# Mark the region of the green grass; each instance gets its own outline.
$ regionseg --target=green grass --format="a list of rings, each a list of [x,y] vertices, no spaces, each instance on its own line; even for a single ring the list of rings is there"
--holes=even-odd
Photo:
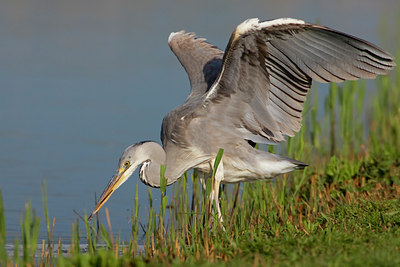
[[[318,88],[309,96],[304,111],[303,127],[298,135],[280,146],[281,153],[309,163],[310,167],[280,177],[271,182],[260,182],[226,186],[221,189],[220,200],[226,232],[219,225],[210,208],[209,196],[213,181],[209,178],[204,192],[195,171],[190,177],[187,173],[173,186],[172,194],[166,195],[166,182],[163,176],[165,169],[161,168],[161,207],[153,207],[152,190],[149,190],[148,218],[138,218],[139,200],[137,186],[132,216],[132,235],[122,237],[115,235],[106,209],[107,220],[103,222],[95,221],[88,222],[87,216],[75,222],[71,228],[71,245],[67,253],[61,254],[61,240],[55,240],[52,234],[55,222],[47,212],[46,187],[43,183],[43,203],[48,239],[38,241],[39,219],[28,202],[21,220],[21,236],[15,240],[15,251],[13,256],[7,255],[5,248],[6,233],[3,204],[0,191],[0,266],[55,266],[117,266],[156,265],[265,265],[286,265],[307,266],[312,265],[335,266],[392,266],[400,264],[400,69],[396,68],[391,77],[379,77],[376,81],[376,88],[374,97],[366,97],[365,81],[331,85],[324,104],[318,102]],[[318,110],[324,106],[325,116],[321,121],[317,119]],[[81,243],[87,244],[87,250],[82,252]],[[18,244],[22,245],[22,256],[18,250]],[[191,196],[188,189],[190,185],[194,190]],[[215,162],[217,166],[223,151]],[[269,146],[270,151],[277,149]]]

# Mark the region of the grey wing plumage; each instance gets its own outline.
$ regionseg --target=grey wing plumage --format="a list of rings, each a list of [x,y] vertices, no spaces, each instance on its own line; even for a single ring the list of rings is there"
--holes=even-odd
[[[374,78],[378,74],[385,74],[395,66],[393,57],[374,45],[352,36],[321,26],[309,24],[297,19],[280,19],[261,22],[257,19],[249,19],[238,26],[232,34],[224,55],[221,73],[203,99],[203,107],[210,109],[214,108],[219,111],[226,110],[225,116],[229,116],[230,120],[219,118],[240,136],[255,142],[274,143],[284,140],[284,136],[291,136],[300,129],[303,106],[307,93],[311,86],[312,79],[322,82],[353,80],[361,78]],[[219,119],[215,115],[212,119]]]
[[[220,73],[222,63],[223,51],[216,46],[206,42],[206,39],[198,37],[193,33],[187,33],[180,31],[181,32],[171,33],[168,40],[168,43],[171,49],[187,72],[191,86],[191,92],[188,99],[196,96],[201,97],[211,86]]]

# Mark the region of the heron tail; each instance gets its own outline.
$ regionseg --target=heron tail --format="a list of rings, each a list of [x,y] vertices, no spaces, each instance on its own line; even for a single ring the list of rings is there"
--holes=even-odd
[[[308,164],[303,162],[292,159],[287,158],[287,160],[296,165],[295,169],[303,169],[308,166]]]

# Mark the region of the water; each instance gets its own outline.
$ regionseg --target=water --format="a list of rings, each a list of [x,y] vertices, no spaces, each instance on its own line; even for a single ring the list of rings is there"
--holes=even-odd
[[[317,22],[341,30],[379,44],[380,38],[378,34],[382,19],[387,22],[389,33],[395,31],[395,19],[400,9],[399,0],[335,1],[217,1],[213,0],[197,1],[134,1],[130,0],[110,1],[105,0],[87,1],[53,1],[3,0],[0,5],[0,188],[3,194],[6,216],[7,237],[10,243],[20,233],[20,218],[26,202],[30,200],[38,215],[42,218],[41,239],[45,237],[41,192],[42,181],[46,180],[50,219],[56,217],[54,235],[67,241],[71,232],[71,223],[77,219],[73,209],[81,214],[90,213],[94,206],[94,193],[100,194],[113,173],[120,155],[124,148],[130,144],[142,140],[159,140],[161,120],[167,112],[184,101],[187,95],[189,84],[185,73],[167,46],[169,32],[183,29],[195,32],[223,48],[235,26],[246,18],[255,17],[266,19],[281,17],[296,17],[311,22]],[[129,239],[130,225],[129,219],[133,205],[135,183],[139,180],[136,173],[108,202],[114,233],[120,231],[122,237]],[[147,187],[139,182],[141,217],[145,221],[147,206]],[[152,196],[159,197],[159,190],[154,190]],[[392,51],[389,39],[386,48]]]

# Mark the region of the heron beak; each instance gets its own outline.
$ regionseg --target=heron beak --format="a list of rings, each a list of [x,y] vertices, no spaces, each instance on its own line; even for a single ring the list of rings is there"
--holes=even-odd
[[[130,167],[127,168],[121,167],[117,172],[112,178],[103,192],[98,202],[97,203],[95,208],[91,215],[89,216],[88,220],[90,220],[100,209],[107,201],[117,188],[123,184],[130,176],[131,175],[125,175],[126,172]]]

